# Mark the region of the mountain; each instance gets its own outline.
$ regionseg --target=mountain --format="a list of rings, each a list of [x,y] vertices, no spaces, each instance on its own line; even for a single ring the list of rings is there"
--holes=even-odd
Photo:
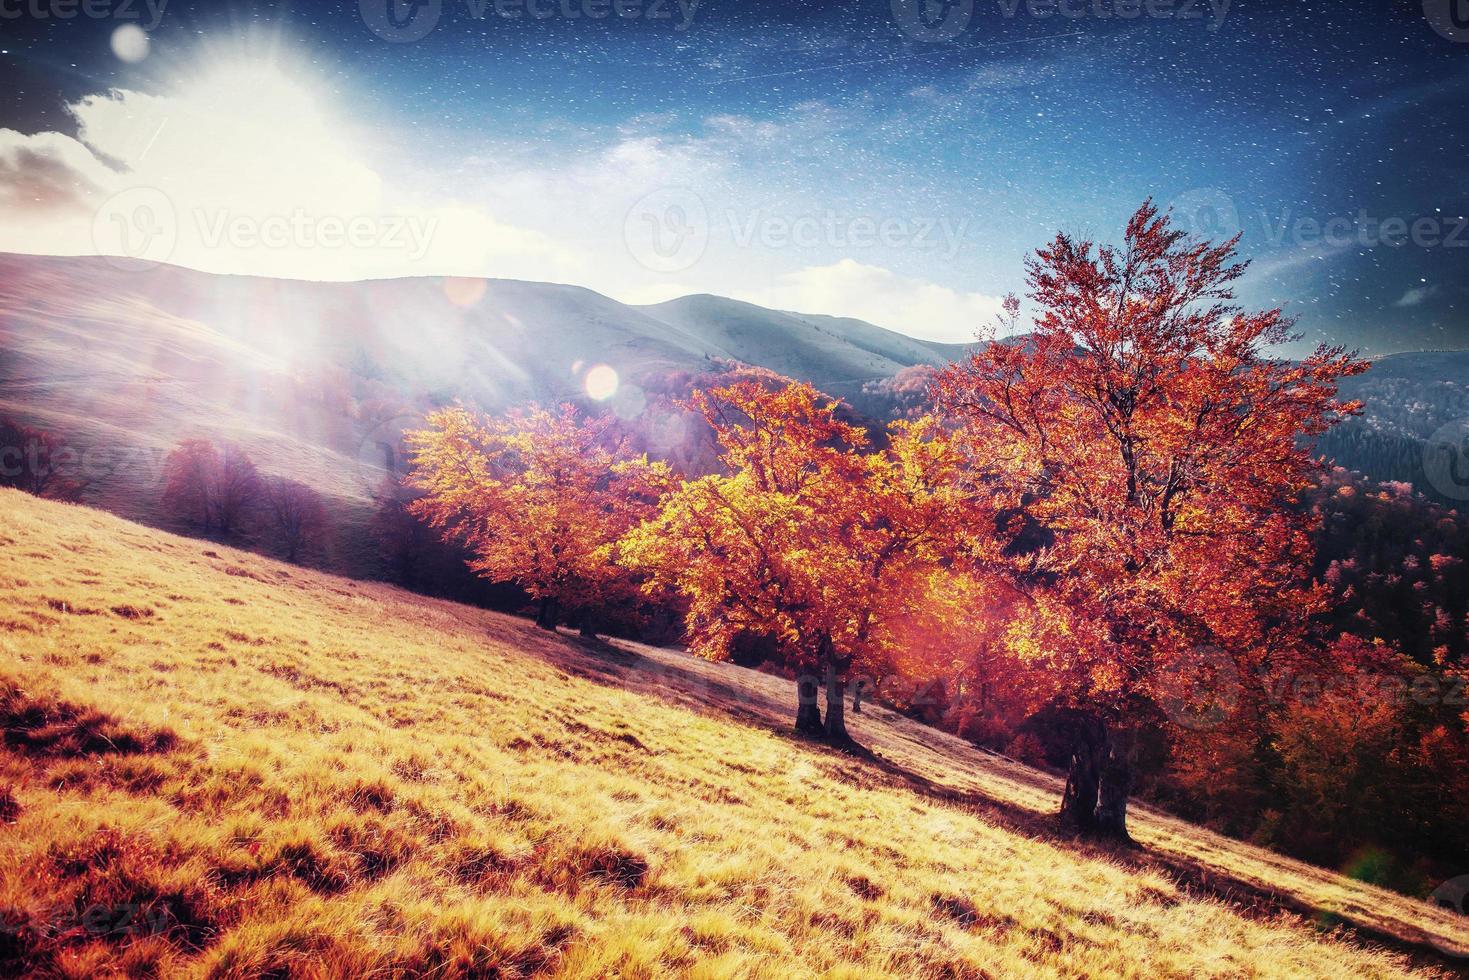
[[[638,308],[644,312],[734,359],[759,365],[788,376],[808,380],[832,394],[843,397],[860,392],[862,384],[891,377],[903,369],[917,365],[941,366],[963,355],[966,346],[923,341],[855,319],[774,311],[749,303],[703,294]]]
[[[731,977],[1449,976],[1469,951],[1463,916],[1225,837],[1142,805],[1132,809],[1130,828],[1145,850],[1109,850],[1056,835],[1052,824],[1063,781],[871,704],[849,722],[871,757],[839,753],[786,735],[796,696],[791,680],[639,644],[589,645],[495,613],[291,566],[207,541],[175,537],[97,511],[0,491],[4,663],[0,665],[0,854],[0,975]]]
[[[143,267],[122,260],[0,255],[0,414],[57,433],[84,469],[85,500],[126,516],[169,527],[158,503],[164,457],[179,439],[197,437],[239,443],[264,472],[303,480],[330,497],[340,542],[327,564],[338,571],[367,574],[375,561],[365,527],[373,494],[398,461],[392,456],[399,431],[420,421],[423,410],[461,398],[492,410],[523,402],[585,399],[588,368],[607,364],[620,382],[607,401],[624,418],[640,418],[649,404],[642,389],[704,370],[718,358],[745,361],[808,381],[860,402],[863,382],[884,379],[909,366],[940,364],[961,349],[925,343],[860,321],[782,313],[707,295],[639,309],[579,287],[519,281],[417,278],[340,283],[214,275],[162,264]],[[678,430],[677,420],[648,419],[665,430]]]
[[[1469,351],[1426,351],[1394,354],[1376,358],[1367,373],[1342,383],[1342,396],[1364,402],[1364,414],[1333,429],[1319,442],[1323,453],[1343,466],[1378,480],[1407,482],[1430,498],[1461,510],[1469,499],[1469,390]]]
[[[966,349],[916,339],[857,320],[779,311],[704,294],[637,308],[579,287],[522,281],[420,278],[334,283],[214,275],[165,265],[141,268],[111,259],[0,255],[0,414],[58,433],[86,469],[86,502],[166,527],[158,502],[163,458],[179,439],[198,436],[241,444],[264,472],[301,478],[332,498],[342,542],[327,564],[337,570],[366,575],[376,561],[364,530],[373,494],[398,461],[391,456],[401,429],[417,423],[426,408],[463,398],[492,410],[527,401],[585,400],[588,367],[603,364],[615,369],[621,385],[608,401],[615,412],[678,438],[679,420],[651,415],[643,389],[701,371],[718,359],[740,360],[814,383],[876,419],[921,399],[922,378],[891,379],[908,369],[940,366]],[[1458,422],[1469,418],[1469,352],[1428,352],[1386,356],[1343,391],[1367,402],[1366,414],[1325,436],[1321,448],[1340,464],[1381,480],[1402,480],[1453,506],[1469,497],[1469,473],[1453,469],[1463,452],[1450,444]]]

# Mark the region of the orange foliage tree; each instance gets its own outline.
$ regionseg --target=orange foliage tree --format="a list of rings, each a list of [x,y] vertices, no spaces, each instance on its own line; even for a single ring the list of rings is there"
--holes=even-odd
[[[899,626],[923,602],[931,570],[959,558],[954,545],[970,511],[957,478],[961,460],[933,419],[894,424],[889,449],[871,453],[863,430],[837,418],[839,404],[807,385],[751,369],[693,396],[688,404],[714,429],[722,472],[681,483],[664,494],[658,515],[629,534],[620,547],[622,560],[649,574],[648,588],[674,590],[687,600],[686,636],[694,652],[716,659],[727,657],[738,637],[765,636],[799,675],[796,730],[847,743],[842,686],[849,675],[882,667],[903,636]],[[819,709],[816,675],[823,676],[827,707],[824,723]]]
[[[539,604],[538,626],[554,630],[563,612],[576,616],[585,633],[605,605],[636,594],[636,586],[613,560],[612,546],[626,531],[653,511],[654,487],[666,479],[665,467],[629,453],[609,417],[584,417],[569,403],[555,413],[533,406],[495,418],[483,418],[460,406],[431,413],[425,429],[406,434],[413,467],[407,482],[423,493],[408,508],[450,537],[464,542],[474,556],[469,567],[487,579],[520,584]]]
[[[1312,517],[1297,501],[1318,469],[1309,440],[1358,407],[1336,401],[1337,381],[1367,366],[1340,348],[1322,348],[1298,363],[1271,359],[1264,350],[1294,338],[1281,309],[1249,313],[1234,303],[1232,284],[1246,268],[1234,260],[1237,238],[1218,245],[1187,237],[1148,201],[1129,220],[1121,247],[1102,246],[1061,234],[1027,261],[1027,281],[1039,314],[1029,335],[992,343],[940,375],[935,388],[940,406],[959,428],[978,483],[989,489],[995,508],[1012,515],[1006,535],[1012,545],[1024,534],[1033,541],[1013,563],[1036,594],[1012,630],[1013,648],[1049,679],[1047,697],[1075,723],[1062,815],[1079,829],[1125,840],[1131,745],[1140,724],[1212,717],[1169,686],[1203,668],[1241,685],[1287,651],[1325,595],[1309,581]],[[1006,302],[1010,327],[1018,325],[1019,301]]]

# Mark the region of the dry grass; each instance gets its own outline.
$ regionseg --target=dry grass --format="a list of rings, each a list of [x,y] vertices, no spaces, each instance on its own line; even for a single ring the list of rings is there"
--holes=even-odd
[[[1401,976],[1436,972],[1429,959],[1388,952],[1256,902],[1247,907],[1181,884],[1165,863],[1191,855],[1218,878],[1301,875],[1299,897],[1342,895],[1407,928],[1463,939],[1463,927],[1419,905],[1147,816],[1138,831],[1162,856],[1141,861],[1052,840],[1026,816],[1054,805],[1050,780],[879,712],[864,712],[856,729],[884,758],[875,764],[808,747],[782,735],[793,694],[777,680],[660,651],[584,647],[509,618],[312,572],[142,528],[94,511],[0,493],[0,726],[0,973],[270,975],[806,976]]]

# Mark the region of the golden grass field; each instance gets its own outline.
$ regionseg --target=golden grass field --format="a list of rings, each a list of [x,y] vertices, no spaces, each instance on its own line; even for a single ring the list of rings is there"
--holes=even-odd
[[[445,976],[656,977],[1436,976],[1469,964],[1433,947],[1469,952],[1469,929],[1446,912],[1212,835],[1140,808],[1133,825],[1146,853],[1111,852],[1051,837],[1056,780],[877,709],[851,719],[855,736],[877,752],[872,762],[804,744],[785,735],[795,692],[778,678],[630,644],[589,644],[540,632],[521,620],[310,571],[141,527],[100,512],[0,493],[0,723],[0,975]]]

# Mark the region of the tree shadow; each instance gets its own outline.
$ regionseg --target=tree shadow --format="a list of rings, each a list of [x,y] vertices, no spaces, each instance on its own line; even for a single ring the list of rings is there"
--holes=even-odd
[[[1414,966],[1461,971],[1465,960],[1439,946],[1431,934],[1398,917],[1402,932],[1372,924],[1349,908],[1327,909],[1287,890],[1269,888],[1216,866],[1151,847],[1090,839],[1063,828],[1058,817],[1060,794],[1053,777],[994,754],[995,776],[1053,800],[1051,810],[1042,810],[988,793],[945,785],[894,757],[901,741],[910,741],[956,768],[968,764],[945,746],[950,736],[875,704],[853,717],[856,739],[837,745],[794,732],[795,684],[784,678],[731,664],[714,664],[678,651],[619,640],[590,639],[564,632],[558,636],[542,633],[548,642],[535,645],[538,653],[567,673],[600,684],[627,690],[701,713],[712,713],[759,728],[835,760],[855,761],[888,785],[903,788],[932,801],[963,808],[992,825],[1081,855],[1164,876],[1188,897],[1221,901],[1250,919],[1301,918],[1323,931],[1335,932],[1403,954]],[[862,776],[840,765],[829,767],[830,778],[858,781]],[[1137,806],[1133,812],[1144,820],[1154,814],[1153,808]]]

